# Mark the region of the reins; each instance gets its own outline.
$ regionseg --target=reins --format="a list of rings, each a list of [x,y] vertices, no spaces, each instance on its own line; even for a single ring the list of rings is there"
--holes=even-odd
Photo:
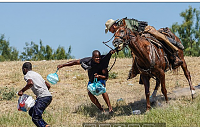
[[[106,43],[110,42],[114,36],[113,34],[113,37],[107,41],[105,42],[101,42],[104,44],[112,50],[115,50],[112,48],[108,45]],[[115,59],[113,64],[109,70],[108,71],[109,73],[110,71],[113,67],[116,61],[116,58],[117,56],[115,51]],[[118,50],[116,50],[117,52],[118,54]]]

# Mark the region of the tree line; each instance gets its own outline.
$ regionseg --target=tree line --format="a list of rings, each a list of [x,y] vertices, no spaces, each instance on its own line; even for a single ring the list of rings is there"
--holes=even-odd
[[[70,45],[68,49],[69,50],[65,50],[65,49],[63,46],[59,46],[56,50],[52,49],[49,45],[44,46],[42,42],[42,40],[40,40],[39,45],[34,42],[31,41],[31,43],[26,42],[25,45],[24,50],[20,55],[18,50],[17,52],[17,49],[11,46],[10,47],[9,41],[6,40],[4,35],[1,35],[0,40],[0,61],[15,61],[20,60],[24,61],[26,60],[31,61],[31,60],[35,61],[40,60],[55,60],[68,59],[72,59],[75,57],[71,55],[71,53],[72,49]]]

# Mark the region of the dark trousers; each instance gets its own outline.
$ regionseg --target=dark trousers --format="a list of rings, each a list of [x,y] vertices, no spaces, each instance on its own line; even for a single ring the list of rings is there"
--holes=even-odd
[[[42,115],[44,111],[48,106],[51,102],[52,100],[52,96],[49,96],[45,97],[37,98],[36,101],[35,105],[29,110],[29,114],[32,118],[32,120],[37,127],[44,127],[48,124],[42,119]]]

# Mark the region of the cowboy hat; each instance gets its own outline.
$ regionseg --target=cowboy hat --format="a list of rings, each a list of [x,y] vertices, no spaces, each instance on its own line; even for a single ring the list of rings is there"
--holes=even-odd
[[[106,28],[105,29],[105,33],[107,33],[110,28],[118,19],[117,20],[109,19],[105,24]]]

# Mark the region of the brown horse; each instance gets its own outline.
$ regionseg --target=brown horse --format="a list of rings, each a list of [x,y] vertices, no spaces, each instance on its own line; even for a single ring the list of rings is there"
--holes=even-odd
[[[131,50],[135,55],[136,58],[135,63],[137,67],[140,72],[141,77],[144,84],[147,104],[147,110],[151,109],[150,108],[150,91],[149,93],[150,84],[149,82],[150,78],[155,77],[157,81],[155,89],[153,94],[155,95],[158,88],[161,82],[161,90],[165,98],[166,102],[168,102],[167,93],[167,91],[165,85],[165,70],[168,66],[165,61],[164,51],[163,48],[158,48],[160,47],[156,46],[148,41],[143,37],[140,36],[137,31],[132,31],[128,28],[126,28],[126,24],[124,19],[123,24],[119,26],[118,30],[116,31],[114,35],[115,37],[113,41],[113,45],[120,50],[122,50],[127,44]],[[183,63],[181,66],[187,79],[188,80],[192,96],[193,97],[194,92],[195,94],[195,90],[192,85],[190,73],[187,68],[186,62],[185,62],[184,58],[183,51],[179,49],[179,53],[178,54]],[[181,43],[178,37],[174,37],[177,42]]]

